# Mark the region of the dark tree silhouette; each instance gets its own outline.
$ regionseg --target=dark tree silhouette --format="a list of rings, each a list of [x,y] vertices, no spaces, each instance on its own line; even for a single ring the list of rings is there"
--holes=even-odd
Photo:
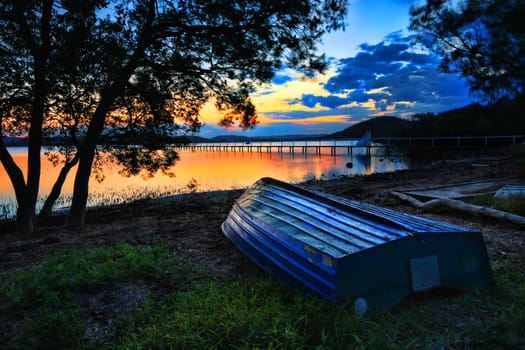
[[[251,128],[256,121],[255,109],[248,96],[256,82],[269,81],[277,69],[286,64],[311,74],[324,68],[324,63],[321,56],[316,55],[316,44],[327,30],[339,28],[346,8],[346,1],[233,1],[229,0],[203,1],[158,1],[150,0],[133,2],[133,6],[116,6],[115,29],[112,33],[124,55],[120,68],[116,70],[106,86],[100,93],[100,102],[90,122],[84,145],[80,148],[80,160],[75,179],[73,200],[66,225],[72,227],[83,226],[88,192],[88,182],[96,143],[103,130],[107,115],[115,101],[129,84],[131,79],[142,83],[141,95],[148,103],[155,118],[162,119],[171,113],[163,113],[165,106],[155,98],[169,92],[174,101],[173,108],[188,123],[198,123],[198,112],[204,102],[214,98],[218,108],[227,114],[222,124],[231,125],[236,119],[242,128]]]
[[[78,4],[68,1],[50,1],[0,1],[0,12],[0,99],[1,136],[28,135],[28,147],[27,182],[21,169],[16,165],[4,144],[0,142],[0,160],[6,169],[16,194],[17,202],[17,226],[20,233],[32,233],[35,228],[35,207],[39,188],[41,147],[46,136],[67,142],[60,147],[61,158],[53,151],[45,151],[54,164],[63,163],[63,167],[39,215],[49,214],[69,171],[79,160],[79,155],[75,151],[79,146],[79,138],[82,134],[82,126],[87,124],[96,104],[96,93],[100,88],[97,67],[102,67],[100,58],[90,50],[93,30],[97,21],[95,13],[105,2],[100,0],[88,1]]]
[[[24,178],[23,172],[16,164],[0,139],[0,159],[5,168],[14,188],[18,205],[17,214],[17,229],[23,233],[33,233],[34,225],[35,204],[37,200],[40,177],[40,158],[42,131],[48,89],[47,66],[47,59],[51,52],[52,33],[51,28],[53,0],[40,1],[32,12],[24,8],[25,3],[19,1],[1,2],[0,17],[0,74],[1,78],[0,95],[2,99],[0,113],[2,132],[7,124],[24,127],[28,132],[28,155],[27,182]]]
[[[419,41],[442,57],[440,69],[446,72],[456,72],[465,77],[473,93],[492,102],[505,98],[523,97],[525,85],[525,33],[522,22],[525,15],[525,2],[521,0],[487,0],[483,1],[473,0],[454,1],[440,0],[428,0],[425,6],[411,8],[411,21],[410,28],[418,32]]]
[[[72,163],[78,161],[72,206],[65,225],[83,227],[90,175],[100,142],[111,143],[113,139],[132,136],[147,147],[139,152],[130,148],[114,155],[126,164],[123,172],[135,175],[140,167],[148,171],[165,170],[178,159],[175,153],[163,148],[165,141],[196,130],[200,127],[199,112],[204,103],[212,100],[224,114],[222,125],[238,124],[244,129],[253,127],[257,122],[255,108],[250,99],[250,94],[259,82],[269,82],[276,71],[284,66],[297,69],[310,76],[326,68],[324,57],[316,52],[316,45],[324,33],[341,27],[347,4],[347,0],[285,1],[214,0],[202,1],[137,0],[96,0],[76,1],[56,0],[34,1],[0,0],[0,74],[3,83],[0,87],[2,134],[26,130],[29,138],[27,183],[4,145],[0,142],[0,158],[9,175],[17,196],[19,207],[17,219],[21,231],[31,232],[40,175],[40,155],[44,128],[50,123],[67,131],[70,143],[79,149],[64,162],[66,174]]]

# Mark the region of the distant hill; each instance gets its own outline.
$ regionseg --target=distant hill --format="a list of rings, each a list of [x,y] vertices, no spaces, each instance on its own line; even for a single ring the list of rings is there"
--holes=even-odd
[[[293,134],[295,135],[288,135],[266,136],[257,136],[253,137],[238,135],[221,135],[210,138],[208,138],[197,136],[189,136],[188,138],[191,142],[195,143],[218,142],[250,142],[273,141],[298,140],[304,140],[321,139],[326,138],[326,135],[317,134],[313,135]]]
[[[509,101],[505,100],[493,104],[483,105],[475,103],[462,107],[442,112],[438,114],[429,113],[413,115],[410,127],[404,130],[404,136],[475,136],[498,135],[525,134],[525,119],[522,114],[525,109],[525,98],[518,99]]]
[[[372,137],[376,138],[397,136],[405,130],[409,126],[410,122],[402,118],[385,116],[383,117],[378,117],[365,121],[359,123],[340,131],[327,136],[327,138],[359,138],[369,131],[372,133]]]
[[[525,119],[522,114],[525,109],[525,97],[514,100],[505,100],[492,104],[483,105],[478,103],[473,103],[469,105],[435,114],[431,113],[423,113],[412,116],[410,121],[396,117],[378,117],[354,125],[341,131],[327,136],[327,138],[360,138],[368,131],[372,132],[372,137],[376,138],[387,137],[420,137],[443,136],[479,136],[502,135],[525,135]]]
[[[222,136],[217,136],[210,138],[203,137],[199,136],[188,136],[188,139],[193,143],[199,143],[220,142],[249,142],[250,138],[245,136],[231,135],[220,135]]]
[[[5,137],[3,138],[3,142],[7,147],[26,146],[27,146],[28,142],[28,140],[27,138],[17,137]]]

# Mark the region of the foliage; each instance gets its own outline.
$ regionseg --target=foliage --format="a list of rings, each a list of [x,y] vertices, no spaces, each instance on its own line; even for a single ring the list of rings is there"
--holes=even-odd
[[[24,324],[24,333],[17,343],[7,344],[9,348],[40,346],[57,349],[76,348],[128,349],[163,348],[318,349],[383,349],[474,348],[478,349],[519,348],[523,346],[521,325],[525,322],[525,278],[523,272],[523,257],[509,257],[491,263],[496,281],[494,286],[479,291],[461,292],[433,292],[408,299],[390,311],[382,312],[371,312],[361,316],[354,314],[352,304],[334,305],[260,273],[254,268],[232,280],[221,280],[199,268],[185,265],[166,248],[157,246],[143,247],[124,244],[116,247],[105,247],[59,254],[52,257],[40,267],[19,271],[3,280],[2,293],[7,303],[1,306],[3,321],[11,311],[36,310],[27,314]],[[124,281],[146,279],[158,285],[169,285],[164,294],[150,295],[136,311],[123,314],[115,322],[116,334],[90,345],[82,339],[86,326],[79,297]]]
[[[169,170],[179,159],[178,153],[173,148],[168,148],[154,151],[134,146],[128,146],[124,147],[119,147],[112,152],[112,157],[123,166],[119,173],[124,176],[129,177],[143,172],[143,178],[152,178],[156,172],[161,171],[162,173],[171,177],[175,176],[175,174]]]
[[[446,72],[459,72],[469,83],[471,91],[490,100],[499,100],[503,98],[514,98],[525,94],[525,35],[521,22],[525,12],[525,7],[522,0],[490,0],[486,1],[468,0],[457,1],[441,0],[428,0],[424,6],[411,8],[411,23],[410,28],[419,32],[419,41],[443,58],[439,68]]]

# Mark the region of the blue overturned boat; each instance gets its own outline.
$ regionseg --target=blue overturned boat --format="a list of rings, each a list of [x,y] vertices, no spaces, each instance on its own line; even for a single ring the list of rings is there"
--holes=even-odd
[[[481,232],[458,226],[406,214],[369,204],[311,191],[270,178],[263,178],[250,187],[239,197],[222,226],[223,233],[232,240],[236,246],[262,268],[286,281],[297,282],[325,298],[336,303],[354,301],[372,308],[381,309],[393,306],[405,297],[416,293],[438,288],[453,288],[462,289],[481,288],[491,283],[493,279],[487,252]]]

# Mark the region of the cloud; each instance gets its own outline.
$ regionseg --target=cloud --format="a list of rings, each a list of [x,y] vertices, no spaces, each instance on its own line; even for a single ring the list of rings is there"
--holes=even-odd
[[[301,98],[290,101],[290,104],[294,104],[301,103],[305,106],[311,108],[315,108],[318,104],[324,107],[332,108],[336,108],[347,103],[349,98],[344,98],[337,96],[333,95],[327,96],[317,96],[313,94],[303,94]]]
[[[376,44],[364,43],[358,46],[360,50],[352,57],[330,59],[330,67],[325,73],[312,78],[306,78],[297,72],[285,67],[277,72],[272,84],[261,86],[253,96],[261,122],[255,129],[244,134],[251,135],[267,133],[285,134],[295,126],[299,128],[293,133],[312,133],[322,129],[326,132],[338,131],[349,125],[375,116],[392,115],[407,117],[415,113],[438,112],[467,105],[471,100],[465,82],[456,75],[440,73],[437,69],[440,58],[413,45],[413,37],[405,36],[399,31],[387,35],[384,40]],[[217,112],[206,110],[208,126],[216,119]]]
[[[455,75],[442,73],[436,70],[440,58],[432,54],[418,50],[412,45],[413,37],[409,36],[403,37],[400,32],[394,32],[387,36],[384,41],[374,45],[364,43],[359,46],[361,50],[353,57],[340,59],[337,63],[336,73],[325,82],[323,86],[330,94],[338,94],[327,96],[318,96],[310,94],[302,94],[301,103],[306,106],[313,106],[318,105],[333,108],[338,108],[353,103],[361,104],[368,103],[372,100],[379,111],[394,111],[398,109],[406,110],[413,106],[426,107],[433,106],[441,110],[455,107],[468,103],[469,97],[465,82]]]

